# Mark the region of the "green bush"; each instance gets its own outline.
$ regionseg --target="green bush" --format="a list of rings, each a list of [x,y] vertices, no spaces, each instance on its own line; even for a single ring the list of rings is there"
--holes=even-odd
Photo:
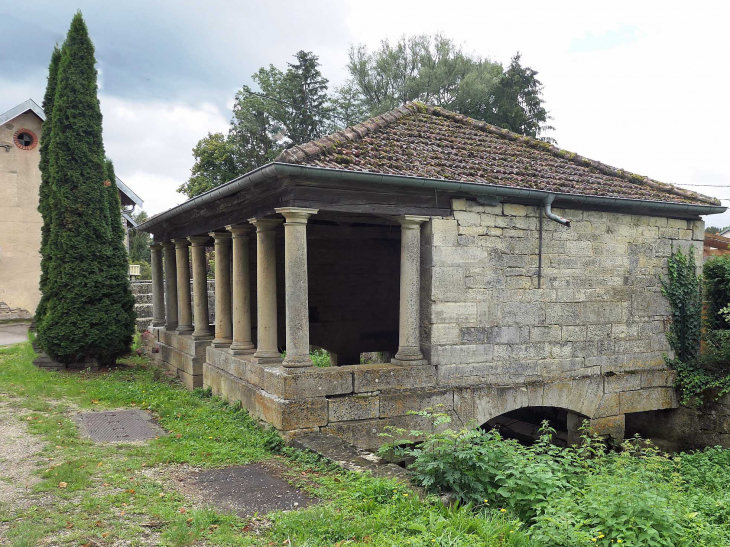
[[[586,429],[579,447],[560,448],[550,443],[554,432],[544,425],[540,439],[533,446],[525,447],[512,440],[503,440],[497,432],[470,429],[446,430],[426,435],[421,445],[403,444],[411,434],[401,430],[391,430],[392,441],[382,449],[416,459],[410,467],[416,482],[431,492],[450,492],[462,503],[492,507],[515,515],[529,526],[528,532],[535,545],[560,547],[591,544],[604,546],[619,545],[665,547],[727,544],[730,539],[730,526],[727,519],[718,518],[716,504],[720,503],[723,511],[727,511],[728,494],[725,467],[730,461],[729,451],[719,450],[674,458],[662,454],[638,440],[625,442],[619,452],[611,452]],[[447,425],[449,420],[445,415],[421,413],[432,418],[437,429]],[[695,485],[707,485],[701,497],[694,494]]]
[[[730,305],[730,255],[724,255],[709,259],[704,265],[703,270],[705,285],[705,299],[707,303],[706,326],[708,330],[712,331],[720,329],[730,329],[730,322],[722,315],[721,310]]]

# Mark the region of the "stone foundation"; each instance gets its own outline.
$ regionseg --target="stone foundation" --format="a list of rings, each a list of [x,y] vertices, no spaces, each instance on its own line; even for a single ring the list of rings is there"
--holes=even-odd
[[[203,386],[212,388],[213,394],[232,402],[238,401],[255,416],[271,424],[287,437],[316,432],[335,434],[362,448],[375,449],[385,441],[380,435],[388,426],[429,431],[432,425],[426,418],[408,413],[430,408],[451,415],[454,427],[465,425],[478,426],[499,415],[527,406],[554,406],[567,409],[589,420],[596,432],[622,440],[625,413],[672,408],[677,405],[672,376],[663,369],[646,369],[638,371],[603,374],[597,369],[593,375],[577,375],[547,381],[541,380],[525,381],[510,385],[489,384],[465,385],[443,383],[438,366],[405,367],[391,364],[361,365],[308,369],[289,374],[280,365],[261,365],[249,356],[233,356],[227,350],[207,347],[203,373]]]
[[[710,446],[721,446],[725,448],[730,448],[730,393],[714,402],[709,394],[707,397],[710,401],[698,407],[679,406],[679,408],[654,412],[639,413],[631,416],[627,420],[627,430],[629,434],[638,433],[644,437],[654,437],[666,440],[676,444],[677,449],[682,450],[698,449]]]
[[[153,354],[157,360],[184,383],[188,389],[203,387],[203,366],[206,348],[210,345],[212,340],[194,340],[190,334],[182,335],[175,332],[168,332],[163,328],[152,328],[151,330],[158,349],[157,353]]]

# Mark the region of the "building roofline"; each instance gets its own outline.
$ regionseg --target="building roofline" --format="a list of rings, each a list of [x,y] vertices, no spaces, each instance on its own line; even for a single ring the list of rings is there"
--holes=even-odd
[[[137,228],[138,225],[130,215],[124,211],[122,211],[122,215],[125,220],[134,228]]]
[[[143,207],[143,200],[133,191],[117,176],[115,181],[118,188],[121,191],[128,197],[138,206],[141,208]]]
[[[417,101],[413,101],[378,116],[373,117],[360,123],[315,140],[300,145],[296,145],[283,151],[275,158],[274,162],[300,164],[319,157],[325,152],[334,150],[344,143],[359,141],[385,127],[395,124],[399,119],[421,113],[443,118],[511,142],[520,143],[530,148],[546,152],[558,158],[589,169],[593,169],[605,175],[624,180],[635,185],[647,187],[657,191],[711,205],[720,205],[720,201],[715,198],[652,179],[587,158],[532,137],[521,135],[500,127],[439,107],[428,105]]]
[[[286,176],[340,182],[357,182],[436,190],[497,198],[514,198],[542,203],[551,196],[562,204],[588,205],[618,209],[625,211],[649,211],[656,214],[707,215],[725,212],[727,208],[720,205],[703,205],[678,202],[670,202],[564,193],[500,185],[491,185],[442,179],[436,179],[362,171],[354,171],[275,162],[265,165],[235,179],[150,218],[138,226],[141,231],[152,232],[153,227],[204,204],[216,201],[244,190],[255,184],[281,176]]]
[[[39,117],[43,121],[45,121],[45,114],[42,108],[30,98],[0,115],[0,126],[8,122],[26,112],[31,111]]]

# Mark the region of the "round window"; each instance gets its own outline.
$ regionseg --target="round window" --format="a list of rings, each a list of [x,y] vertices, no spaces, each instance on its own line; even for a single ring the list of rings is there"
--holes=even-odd
[[[36,147],[38,143],[37,137],[33,131],[26,129],[22,128],[15,132],[14,137],[14,141],[17,147],[24,150],[30,150]]]

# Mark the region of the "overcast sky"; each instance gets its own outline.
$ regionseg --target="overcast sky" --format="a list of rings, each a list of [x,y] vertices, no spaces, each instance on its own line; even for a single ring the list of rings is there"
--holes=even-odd
[[[319,54],[323,73],[335,86],[346,80],[347,49],[352,44],[364,43],[373,49],[383,39],[419,33],[441,33],[459,42],[467,51],[507,64],[516,50],[523,53],[523,63],[539,71],[559,146],[599,161],[717,197],[730,200],[730,171],[727,132],[730,122],[730,109],[725,103],[730,87],[730,2],[591,2],[417,1],[241,1],[127,0],[123,2],[36,0],[32,2],[3,2],[0,6],[0,113],[30,97],[41,104],[52,44],[62,42],[74,12],[81,8],[96,47],[106,149],[121,179],[143,198],[147,212],[155,214],[185,200],[175,189],[188,178],[193,161],[191,149],[206,133],[227,130],[234,94],[260,66],[272,64],[282,68],[300,48]],[[708,225],[730,226],[730,212],[707,218]]]

